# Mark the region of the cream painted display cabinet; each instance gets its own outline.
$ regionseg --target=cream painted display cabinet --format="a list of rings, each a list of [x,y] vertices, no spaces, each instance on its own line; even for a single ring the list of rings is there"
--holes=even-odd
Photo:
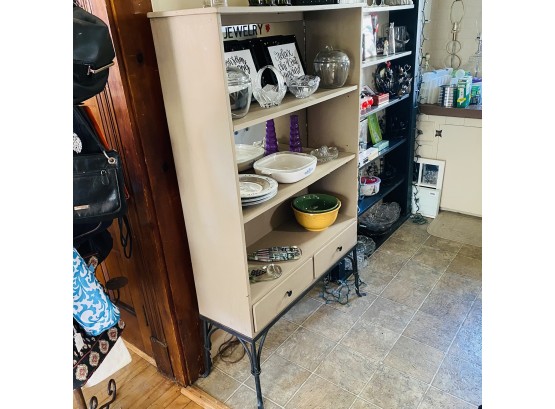
[[[200,314],[204,324],[207,375],[210,370],[210,337],[215,329],[223,329],[239,338],[249,355],[257,391],[258,407],[263,408],[260,386],[260,352],[267,332],[273,324],[333,267],[346,256],[351,257],[358,291],[358,274],[356,270],[358,176],[359,89],[361,66],[361,36],[362,4],[314,6],[264,7],[176,8],[178,1],[157,1],[153,12],[148,15],[151,23],[168,123],[190,249]],[[281,32],[297,33],[297,41],[309,74],[315,55],[328,44],[347,53],[351,62],[348,79],[344,87],[333,89],[320,88],[310,97],[299,100],[288,92],[279,106],[265,109],[253,102],[247,115],[239,120],[231,117],[223,49],[222,26],[253,24],[279,25]],[[298,114],[305,151],[325,145],[337,147],[340,152],[337,159],[318,165],[313,173],[296,183],[279,184],[277,196],[256,206],[242,207],[236,163],[234,133],[274,119],[277,126],[287,123],[291,114]],[[307,231],[297,223],[291,209],[291,201],[299,195],[318,192],[334,194],[342,203],[336,223],[319,233]],[[284,273],[277,280],[249,283],[247,253],[273,246],[299,246],[302,251],[301,259],[279,263]]]
[[[424,132],[418,139],[419,146],[418,153],[420,157],[441,160],[445,161],[445,167],[443,187],[440,203],[440,209],[481,217],[482,213],[482,123],[481,119],[428,115],[422,115],[418,123],[419,128]]]

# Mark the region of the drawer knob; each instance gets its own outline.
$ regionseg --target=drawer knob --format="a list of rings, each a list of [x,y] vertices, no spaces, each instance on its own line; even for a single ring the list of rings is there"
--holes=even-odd
[[[292,295],[292,291],[290,290],[286,292],[286,295],[289,297],[293,296]]]
[[[338,248],[337,246],[337,251],[342,251],[342,248],[344,247],[340,246]]]

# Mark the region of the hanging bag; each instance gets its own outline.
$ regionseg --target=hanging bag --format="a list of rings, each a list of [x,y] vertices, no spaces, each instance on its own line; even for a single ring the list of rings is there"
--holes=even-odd
[[[73,104],[76,105],[92,97],[102,91],[107,83],[110,66],[114,65],[115,52],[108,27],[101,19],[79,7],[74,2],[73,9]]]
[[[127,212],[122,165],[119,155],[115,150],[106,150],[95,134],[94,129],[85,113],[80,107],[73,106],[74,126],[73,188],[73,221],[78,224],[89,223],[96,223],[115,219],[124,216]],[[74,139],[78,137],[78,143]]]

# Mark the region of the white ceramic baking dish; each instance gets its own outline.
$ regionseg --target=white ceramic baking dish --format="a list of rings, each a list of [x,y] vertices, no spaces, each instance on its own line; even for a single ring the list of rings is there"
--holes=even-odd
[[[279,152],[269,155],[254,162],[253,167],[256,173],[261,175],[270,176],[280,183],[293,183],[303,179],[313,173],[317,164],[317,158],[308,154],[293,152]]]

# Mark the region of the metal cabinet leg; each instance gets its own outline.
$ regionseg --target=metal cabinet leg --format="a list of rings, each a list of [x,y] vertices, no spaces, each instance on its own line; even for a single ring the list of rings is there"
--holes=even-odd
[[[212,365],[211,354],[211,348],[212,344],[211,340],[211,336],[217,328],[210,323],[202,319],[203,330],[204,346],[204,355],[205,369],[204,373],[200,374],[201,377],[206,377],[210,374]]]
[[[356,245],[355,246],[352,251],[353,257],[352,263],[353,267],[353,273],[355,280],[355,288],[356,294],[360,297],[364,296],[367,294],[365,293],[361,293],[360,290],[360,281],[358,269],[358,261]]]
[[[251,373],[254,378],[257,397],[257,409],[264,409],[264,405],[263,400],[261,389],[260,376],[261,371],[260,360],[262,348],[268,331],[266,331],[260,338],[260,343],[257,349],[256,341],[245,341],[238,337],[237,337],[243,346],[246,352],[249,357],[251,366]]]

